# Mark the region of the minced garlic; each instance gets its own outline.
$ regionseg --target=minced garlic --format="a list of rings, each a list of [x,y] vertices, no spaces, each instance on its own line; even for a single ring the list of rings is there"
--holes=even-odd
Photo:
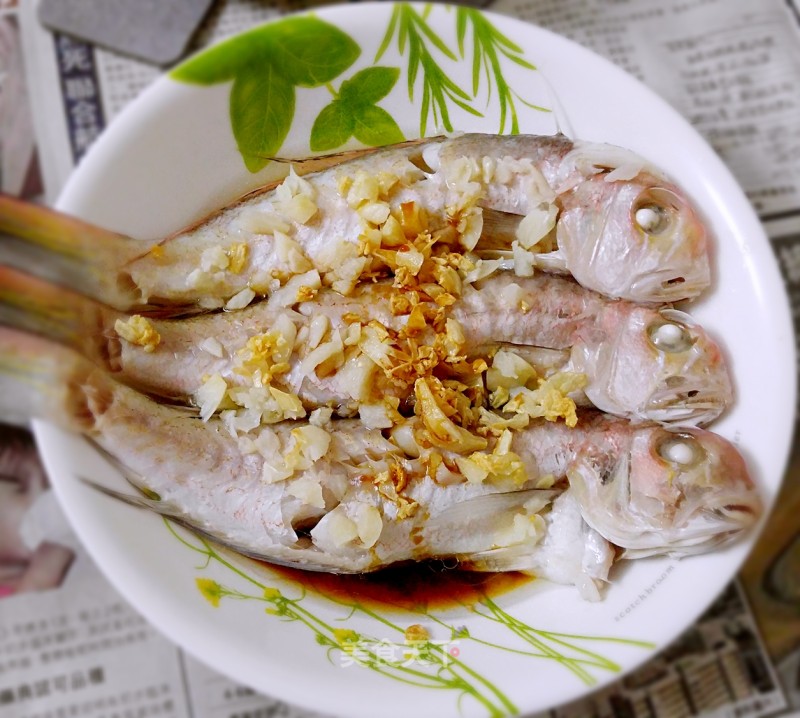
[[[315,297],[317,293],[317,289],[307,285],[301,285],[297,292],[297,302],[305,302],[309,301]]]
[[[220,358],[223,356],[224,349],[220,342],[215,337],[208,337],[199,344],[199,348],[215,357]]]
[[[221,246],[215,245],[205,249],[201,254],[200,259],[200,268],[205,272],[212,272],[218,270],[224,270],[228,268],[230,259],[225,250]]]
[[[294,471],[308,469],[317,461],[328,452],[332,436],[324,429],[315,425],[309,424],[294,429],[290,432],[294,442],[285,457],[284,461],[286,468]]]
[[[378,201],[380,191],[380,185],[377,178],[363,171],[358,171],[346,190],[346,199],[351,208],[357,208],[365,204]]]
[[[310,475],[303,475],[291,481],[288,486],[287,492],[292,496],[299,499],[308,505],[321,509],[325,509],[325,503],[322,491],[322,487],[318,479]]]
[[[390,214],[390,208],[388,204],[384,202],[368,202],[357,209],[358,215],[367,222],[374,225],[380,225],[387,221]]]
[[[140,315],[133,315],[126,320],[117,319],[114,326],[115,332],[123,339],[132,344],[140,346],[148,353],[152,353],[159,344],[161,339],[160,335],[149,320]]]
[[[516,231],[516,236],[522,248],[529,250],[541,241],[555,226],[558,210],[554,204],[541,203],[529,212],[520,222]]]
[[[379,509],[374,506],[364,503],[359,503],[357,507],[355,519],[358,537],[364,547],[369,548],[375,545],[379,538],[383,528],[383,521]]]
[[[313,269],[314,265],[305,253],[303,249],[298,242],[292,239],[283,232],[276,231],[273,235],[276,253],[281,263],[287,267],[291,275],[303,273]]]
[[[235,274],[241,273],[244,268],[248,255],[248,245],[245,243],[235,243],[229,247],[226,253],[229,260],[228,267],[229,271]]]
[[[585,374],[570,372],[560,372],[546,379],[539,379],[537,389],[519,389],[502,409],[508,412],[523,413],[532,418],[542,417],[549,421],[555,421],[562,417],[568,427],[575,427],[578,421],[575,402],[568,394],[582,389],[586,386],[587,378]]]
[[[218,373],[205,378],[202,385],[194,394],[194,399],[200,410],[200,416],[203,421],[207,421],[216,411],[223,404],[228,387],[226,381]]]
[[[246,287],[228,300],[225,305],[225,309],[230,311],[233,310],[243,309],[251,303],[256,296],[254,291],[250,287]]]

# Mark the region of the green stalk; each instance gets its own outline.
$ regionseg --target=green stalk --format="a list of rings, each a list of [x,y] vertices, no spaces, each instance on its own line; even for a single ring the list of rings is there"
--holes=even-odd
[[[627,639],[548,632],[530,627],[511,616],[490,599],[486,598],[483,603],[494,616],[483,615],[504,625],[528,642],[536,646],[580,676],[586,682],[593,685],[596,681],[581,665],[591,666],[612,672],[618,672],[622,669],[618,664],[594,652],[566,639],[574,641],[602,641],[650,649],[656,646],[652,643]],[[546,639],[586,658],[575,658],[560,654],[540,639]]]
[[[430,117],[435,127],[442,127],[447,131],[453,131],[453,126],[450,117],[450,104],[454,105],[475,116],[483,115],[469,104],[472,99],[469,94],[455,84],[434,57],[432,50],[436,50],[450,60],[456,61],[457,57],[429,25],[426,20],[430,7],[420,15],[409,3],[398,3],[394,8],[389,25],[375,58],[376,63],[389,46],[396,30],[398,49],[402,57],[408,45],[408,57],[407,78],[409,98],[413,103],[416,82],[420,69],[422,70],[422,103],[420,117],[420,135],[425,137]]]
[[[519,124],[515,102],[515,98],[527,106],[540,111],[548,111],[547,109],[527,102],[511,89],[504,76],[501,60],[501,56],[526,69],[535,71],[536,67],[523,58],[523,50],[504,35],[478,10],[464,7],[456,7],[457,34],[460,54],[464,57],[464,45],[468,25],[472,26],[473,51],[472,66],[473,95],[477,95],[480,89],[482,69],[487,85],[487,105],[492,96],[493,88],[496,88],[500,110],[500,123],[499,132],[504,133],[508,121],[511,134],[519,134]]]
[[[447,655],[447,664],[445,668],[451,670],[450,664],[454,664],[458,666],[475,680],[483,684],[488,690],[494,694],[505,708],[512,714],[516,714],[518,710],[514,705],[496,686],[467,666],[457,658],[445,652],[441,647],[431,643],[427,643],[429,650],[435,651],[443,655]],[[389,621],[372,610],[364,606],[359,606],[361,612],[396,630],[403,632],[403,629],[396,626]],[[477,698],[477,695],[469,691],[472,696]],[[426,612],[424,616],[430,616]]]
[[[456,690],[461,695],[469,695],[486,708],[492,718],[498,718],[510,712],[516,713],[515,707],[498,689],[472,669],[448,654],[444,664],[441,660],[445,655],[441,647],[428,643],[426,647],[430,655],[439,653],[438,671],[434,675],[396,662],[389,662],[379,657],[374,650],[362,648],[368,659],[361,664],[377,673],[409,685],[426,688],[445,690]],[[251,595],[214,583],[216,590],[214,596],[217,602],[222,598],[249,599],[271,604],[278,616],[305,625],[316,635],[318,642],[332,650],[347,652],[346,644],[336,638],[336,629],[299,604],[303,597],[291,600],[278,590],[267,586],[232,564],[216,551],[207,540],[195,535],[201,546],[191,543],[178,534],[170,522],[165,519],[168,530],[184,545],[205,557],[204,568],[214,560],[261,591],[260,595]],[[358,611],[401,633],[403,629],[373,611],[357,604],[352,604],[353,614]],[[354,631],[355,643],[367,645],[380,643],[376,638]],[[488,696],[453,669],[452,663],[456,663],[460,669],[488,690]],[[496,697],[498,704],[493,703],[492,696]]]
[[[378,674],[405,684],[424,688],[456,691],[459,702],[468,695],[484,707],[492,718],[518,713],[516,706],[500,689],[462,661],[431,640],[415,644],[416,652],[412,658],[422,660],[428,672],[404,664],[409,658],[389,660],[379,655],[373,647],[386,641],[349,629],[337,629],[300,604],[306,597],[305,590],[297,598],[289,598],[276,588],[267,586],[226,559],[202,536],[192,535],[197,544],[180,536],[170,522],[165,519],[168,530],[185,546],[204,557],[202,569],[216,562],[258,589],[259,593],[255,595],[226,587],[211,579],[198,579],[198,586],[206,598],[216,606],[222,598],[259,601],[273,606],[266,610],[285,620],[298,622],[311,630],[319,644],[327,647],[329,658],[332,652],[352,653],[357,646],[360,652],[355,659],[358,664]],[[523,623],[508,613],[489,597],[484,597],[481,603],[469,607],[477,617],[506,627],[510,633],[535,650],[526,650],[498,644],[467,634],[463,638],[487,647],[533,658],[545,658],[559,663],[587,685],[593,685],[598,681],[587,669],[592,668],[613,672],[621,670],[618,664],[583,646],[579,642],[601,641],[648,649],[655,647],[652,643],[620,638],[578,635],[540,630]],[[328,599],[349,611],[342,622],[361,614],[394,632],[405,635],[405,631],[400,625],[362,604]],[[439,618],[419,609],[418,614],[449,630],[453,639],[461,634]],[[402,650],[404,645],[389,641],[389,645]]]

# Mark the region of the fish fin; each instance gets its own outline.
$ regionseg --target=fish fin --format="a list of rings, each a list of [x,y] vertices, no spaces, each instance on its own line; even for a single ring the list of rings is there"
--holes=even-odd
[[[622,548],[626,547],[628,535],[632,533],[630,522],[621,520],[624,509],[630,505],[630,481],[631,461],[629,452],[624,451],[611,469],[602,471],[585,457],[581,457],[570,466],[567,472],[569,483],[569,493],[577,501],[584,522],[607,541]]]
[[[286,165],[285,174],[278,178],[249,191],[230,202],[225,208],[229,208],[270,192],[283,183],[291,167],[299,177],[323,171],[347,162],[375,152],[382,148],[363,148],[354,150],[313,157],[289,158],[270,156],[265,156],[261,158],[279,164]],[[162,245],[177,237],[193,231],[209,221],[213,217],[217,215],[218,211],[197,218],[187,225],[172,233],[162,240],[158,245]]]
[[[122,315],[77,293],[8,267],[0,266],[0,324],[39,334],[74,348],[97,363],[105,364],[98,360],[102,358],[103,346],[106,342],[104,335],[112,338],[116,336],[111,330],[115,319]]]
[[[553,251],[539,254],[534,254],[534,266],[544,271],[559,274],[569,274],[567,263],[562,251],[559,248]]]
[[[546,92],[549,98],[552,116],[555,122],[556,130],[555,134],[571,140],[577,140],[577,135],[575,132],[566,110],[560,99],[559,95],[544,73],[541,73],[540,77],[545,87]]]
[[[576,586],[583,599],[590,601],[597,601],[601,599],[603,589],[607,583],[607,579],[593,577],[583,567],[569,575],[553,570],[549,560],[544,557],[538,547],[537,542],[533,541],[504,548],[491,550],[467,557],[461,565],[466,569],[479,572],[496,572],[519,571],[559,584]]]
[[[324,171],[356,159],[389,149],[395,149],[415,146],[440,139],[440,137],[429,137],[409,140],[387,147],[366,147],[315,156],[296,157],[268,156],[260,156],[266,160],[279,164],[291,166],[299,177]],[[284,176],[245,193],[231,204],[239,204],[254,197],[264,194],[274,189],[283,182]],[[207,216],[178,231],[176,235],[192,230],[208,220]]]
[[[48,420],[69,429],[90,430],[94,424],[92,418],[85,408],[86,400],[83,390],[92,375],[98,372],[92,364],[72,350],[36,336],[0,326],[0,416],[8,416],[19,422],[37,418]]]
[[[163,502],[158,495],[151,491],[149,496],[146,490],[141,489],[143,495],[135,495],[122,492],[90,479],[83,476],[77,477],[85,484],[102,493],[132,506],[149,510],[169,518],[176,518],[180,516],[180,512],[173,506],[167,502]]]
[[[109,464],[135,489],[146,495],[150,494],[155,495],[151,490],[146,487],[146,483],[143,477],[131,469],[114,455],[96,441],[89,437],[86,437],[88,442],[95,451]],[[89,479],[84,479],[85,482],[91,483]],[[155,500],[161,500],[158,496]]]
[[[516,238],[516,232],[523,217],[522,215],[515,214],[484,207],[482,211],[483,219],[483,227],[481,236],[475,248],[476,251],[500,250],[511,250],[511,244]]]
[[[133,507],[153,512],[173,522],[194,534],[240,556],[262,562],[266,562],[292,568],[300,568],[311,571],[338,573],[344,572],[341,567],[334,564],[335,557],[330,557],[326,562],[324,553],[312,548],[301,549],[277,544],[270,550],[259,551],[243,545],[207,528],[168,501],[164,501],[155,493],[144,487],[133,484],[143,495],[135,495],[123,492],[80,475],[82,482],[93,489],[113,499]]]
[[[116,319],[128,319],[127,315],[59,286],[0,265],[0,325],[40,335],[73,349],[97,366],[115,375],[120,371],[121,340],[114,328]],[[199,415],[198,409],[186,405],[188,397],[180,395],[153,394],[146,385],[141,385],[123,376],[123,381],[133,388],[150,396],[160,403],[168,403],[190,415]]]
[[[142,493],[138,495],[123,492],[82,476],[77,477],[85,484],[95,490],[111,498],[133,507],[150,511],[171,520],[192,532],[203,537],[225,546],[230,549],[257,559],[263,557],[252,552],[246,553],[248,549],[233,544],[211,531],[203,527],[199,523],[188,516],[175,505],[167,501],[162,500],[158,495],[142,486],[133,485]],[[117,461],[113,461],[117,467],[121,464]],[[105,457],[109,456],[106,451]]]
[[[506,572],[510,571],[533,572],[538,566],[538,561],[532,551],[535,542],[524,542],[510,546],[487,550],[459,558],[459,567],[478,572]]]
[[[142,304],[141,295],[124,270],[126,264],[149,251],[151,245],[99,227],[51,209],[0,194],[0,262],[47,278],[58,283],[77,289],[119,309],[125,309]]]
[[[294,165],[303,171],[297,171],[297,174],[307,174],[313,172],[321,171],[348,161],[379,152],[389,150],[395,150],[415,146],[437,140],[442,137],[427,137],[423,138],[415,138],[388,146],[363,147],[320,155],[293,158],[289,157],[267,156],[262,158],[274,162]]]
[[[140,397],[142,393],[118,383],[108,373],[74,350],[39,336],[0,326],[0,416],[11,416],[16,423],[36,418],[52,422],[64,428],[91,436],[98,430],[98,421],[119,398],[119,392],[128,392],[127,397]],[[196,415],[196,408],[186,408],[184,413]]]
[[[507,528],[508,518],[515,513],[525,510],[525,505],[533,499],[550,500],[557,492],[548,490],[534,489],[525,489],[488,494],[455,503],[429,518],[424,529],[425,544],[434,555],[469,555],[481,552],[494,547],[497,533]]]

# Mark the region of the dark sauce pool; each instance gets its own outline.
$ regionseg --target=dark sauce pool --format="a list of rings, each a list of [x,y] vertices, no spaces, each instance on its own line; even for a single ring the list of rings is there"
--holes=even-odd
[[[392,567],[372,573],[356,575],[342,575],[322,573],[271,565],[270,569],[283,577],[319,594],[342,602],[357,602],[372,608],[387,608],[414,611],[450,608],[478,603],[486,597],[496,597],[531,582],[534,577],[518,572],[492,573],[475,572],[457,568],[449,568],[439,561],[429,561]]]

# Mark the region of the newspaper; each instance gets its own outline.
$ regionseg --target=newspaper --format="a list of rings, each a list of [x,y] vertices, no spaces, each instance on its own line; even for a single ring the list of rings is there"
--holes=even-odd
[[[547,27],[604,55],[643,81],[680,111],[713,146],[733,172],[764,221],[800,215],[800,95],[800,26],[792,8],[783,0],[688,0],[653,3],[649,0],[497,0],[491,9],[510,13]]]
[[[30,197],[41,191],[41,180],[37,163],[36,144],[28,95],[28,88],[23,69],[23,52],[18,18],[11,8],[0,3],[0,190],[19,196]]]
[[[7,718],[34,718],[67,715],[100,718],[124,708],[120,715],[184,718],[322,718],[263,695],[218,674],[183,653],[148,624],[99,574],[59,513],[30,435],[24,429],[7,427],[0,430],[0,713]],[[797,681],[782,689],[741,586],[734,582],[696,625],[650,663],[586,700],[545,713],[538,718],[584,718],[591,716],[727,717],[771,715],[789,706],[785,695]],[[777,625],[776,639],[786,642],[788,638]],[[793,637],[800,641],[800,626]]]
[[[222,677],[183,653],[144,621],[101,576],[71,531],[53,497],[29,434],[23,429],[0,426],[0,714],[5,718],[164,716],[204,718],[312,718],[310,714]],[[535,22],[591,48],[631,72],[674,105],[707,138],[735,174],[766,226],[789,289],[796,322],[800,320],[800,14],[794,0],[498,0],[475,4]],[[550,718],[586,718],[590,716],[718,717],[783,715],[800,708],[800,537],[795,516],[800,512],[800,450],[795,450],[776,514],[739,577],[691,630],[647,665],[583,701],[547,712]],[[42,28],[36,18],[36,0],[0,0],[0,189],[52,203],[77,163],[110,121],[160,73],[158,69]],[[219,0],[192,43],[196,49],[258,22],[313,4],[287,1]]]

